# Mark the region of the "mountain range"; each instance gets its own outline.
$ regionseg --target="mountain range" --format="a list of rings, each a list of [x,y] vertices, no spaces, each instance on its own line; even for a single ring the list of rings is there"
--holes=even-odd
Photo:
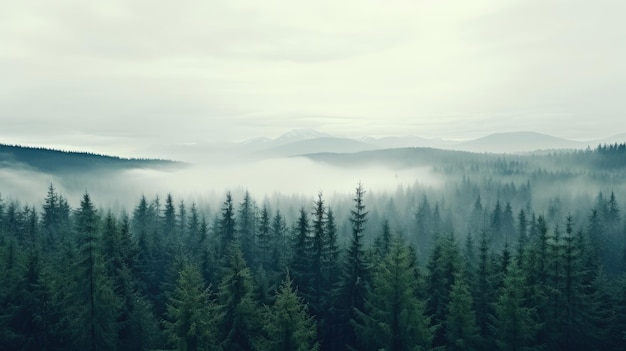
[[[461,141],[448,140],[435,138],[431,139],[414,136],[372,137],[352,138],[338,137],[308,129],[298,129],[284,134],[275,139],[263,138],[250,139],[233,145],[233,148],[258,156],[292,156],[327,152],[338,153],[349,153],[372,150],[416,147],[485,153],[525,153],[541,151],[594,148],[598,145],[620,143],[626,142],[626,133],[617,135],[604,139],[585,141],[578,141],[555,137],[547,134],[526,131],[520,132],[497,133],[471,140]]]
[[[405,149],[427,149],[429,156],[443,157],[451,152],[462,152],[499,154],[510,153],[544,153],[548,151],[594,148],[600,145],[620,143],[626,142],[626,133],[617,135],[604,139],[584,142],[565,139],[534,132],[497,133],[473,140],[463,141],[424,138],[413,136],[345,138],[339,137],[309,129],[296,129],[273,139],[261,137],[230,144],[217,144],[203,143],[184,145],[160,145],[159,150],[172,159],[195,160],[189,162],[203,162],[220,159],[235,163],[248,159],[260,159],[322,154],[350,154],[361,153],[360,158],[376,155],[383,160],[390,154],[371,153],[387,150],[399,150],[393,154],[395,159],[402,155],[412,158],[416,157],[416,152],[401,153]],[[181,166],[185,163],[158,159],[131,159],[81,152],[67,152],[49,149],[0,144],[0,168],[17,167],[36,170],[52,174],[59,174],[71,172],[115,170],[140,168],[161,169]]]

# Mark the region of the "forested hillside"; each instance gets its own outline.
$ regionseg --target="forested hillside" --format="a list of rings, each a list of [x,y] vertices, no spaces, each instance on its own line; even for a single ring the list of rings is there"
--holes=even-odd
[[[74,152],[51,149],[0,144],[0,168],[11,167],[27,167],[39,171],[58,174],[59,173],[82,172],[97,170],[102,171],[108,171],[135,168],[161,168],[177,166],[182,166],[182,163],[166,160],[144,159],[133,159],[83,152]]]
[[[130,211],[113,212],[85,193],[79,204],[71,204],[52,184],[37,205],[7,199],[0,202],[0,350],[431,350],[623,350],[626,344],[626,195],[621,184],[626,148],[616,145],[592,150],[513,160],[501,157],[460,153],[456,160],[445,160],[434,166],[446,183],[441,187],[422,185],[401,188],[391,194],[368,191],[360,182],[349,198],[335,196],[331,203],[323,193],[307,195],[306,200],[286,195],[277,200],[225,191],[221,206],[217,210],[170,195],[138,198]],[[572,179],[593,179],[586,183],[571,183]]]

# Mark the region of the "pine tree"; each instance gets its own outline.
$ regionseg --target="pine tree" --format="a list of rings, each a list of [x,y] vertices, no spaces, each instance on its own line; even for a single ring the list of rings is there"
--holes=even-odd
[[[518,238],[517,247],[516,260],[522,264],[519,260],[523,259],[528,240],[528,224],[526,215],[525,210],[521,209],[518,215]]]
[[[433,217],[430,205],[426,196],[425,195],[418,208],[416,215],[416,222],[415,245],[419,250],[418,254],[422,257],[426,257],[430,252],[433,246],[433,238],[434,234],[433,227]]]
[[[329,292],[325,290],[323,266],[325,247],[328,241],[326,235],[326,210],[322,196],[320,191],[318,198],[315,202],[312,217],[312,226],[309,251],[309,269],[311,273],[311,280],[308,285],[309,289],[305,292],[312,315],[319,319],[323,309],[322,300],[323,296]]]
[[[351,328],[347,327],[349,322],[355,318],[355,311],[364,311],[366,293],[368,288],[370,268],[366,259],[363,238],[368,211],[365,211],[365,206],[363,202],[365,191],[362,184],[360,182],[356,189],[356,195],[354,199],[354,208],[350,213],[350,221],[352,225],[352,238],[348,249],[346,253],[342,284],[343,304],[344,324],[347,328],[344,332],[345,339],[347,345],[355,345],[356,339],[354,332]]]
[[[261,266],[266,270],[271,269],[271,258],[273,242],[272,241],[269,210],[267,206],[268,205],[264,205],[261,211],[259,221],[259,227],[257,232],[258,252],[258,260]]]
[[[385,220],[384,218],[382,226],[381,233],[375,240],[374,245],[374,249],[377,257],[381,259],[385,257],[388,253],[390,249],[391,241],[391,232],[389,222],[386,218]]]
[[[218,259],[222,259],[222,258],[226,253],[227,248],[229,247],[236,238],[236,224],[232,196],[229,191],[226,195],[226,199],[223,204],[222,211],[222,215],[219,221],[218,243]]]
[[[477,254],[475,245],[475,241],[474,237],[472,233],[468,233],[465,240],[465,244],[463,250],[464,266],[463,273],[465,278],[467,282],[474,282],[476,275],[475,276],[476,270]]]
[[[256,249],[257,245],[257,236],[256,232],[257,222],[256,206],[248,191],[246,191],[242,202],[239,207],[237,227],[243,254],[246,261],[250,267],[256,267],[258,262],[258,253]]]
[[[314,351],[318,349],[318,345],[316,341],[316,328],[315,319],[307,313],[306,305],[301,298],[299,298],[293,288],[288,276],[279,290],[273,305],[265,311],[265,315],[263,328],[264,336],[256,342],[256,349],[261,351],[265,350],[270,351]]]
[[[448,309],[448,314],[444,323],[445,327],[446,349],[452,351],[464,351],[479,350],[480,338],[479,329],[476,323],[475,313],[473,309],[473,301],[471,293],[462,273],[455,274],[454,283],[451,288]]]
[[[563,238],[562,259],[563,263],[562,286],[562,295],[564,307],[560,312],[563,325],[562,338],[560,344],[561,348],[569,350],[580,350],[589,349],[590,345],[585,340],[584,336],[588,331],[586,325],[588,318],[585,317],[585,304],[583,280],[583,272],[584,268],[583,259],[583,250],[582,243],[573,231],[573,218],[569,215],[566,219],[566,230]],[[582,236],[582,232],[578,235]]]
[[[476,234],[479,233],[485,224],[485,216],[482,204],[480,195],[478,195],[475,201],[470,216],[469,223],[469,232]]]
[[[473,293],[476,315],[476,319],[481,338],[482,349],[493,349],[492,339],[490,327],[490,322],[493,315],[493,301],[495,301],[496,290],[494,280],[494,271],[490,257],[491,255],[487,231],[484,227],[480,236],[478,255],[478,262],[476,274],[476,282],[473,288],[474,294]]]
[[[288,253],[291,247],[287,239],[288,229],[284,218],[279,210],[277,210],[272,220],[271,228],[272,246],[271,255],[272,259],[271,268],[274,271],[278,272],[283,270],[287,264],[288,258]]]
[[[55,345],[53,325],[54,321],[49,307],[52,303],[52,296],[49,285],[45,279],[39,249],[31,249],[27,255],[24,269],[20,272],[21,276],[12,281],[4,282],[9,290],[9,296],[0,296],[3,305],[8,307],[8,315],[0,314],[0,321],[7,323],[1,327],[5,332],[0,332],[1,350],[17,349],[24,350],[42,350]]]
[[[535,335],[539,327],[534,318],[534,309],[525,306],[525,295],[526,283],[520,270],[515,263],[510,265],[504,282],[504,286],[497,300],[495,307],[494,333],[498,347],[504,351],[532,350],[535,345]]]
[[[210,297],[210,291],[204,285],[199,270],[189,263],[184,263],[183,268],[179,273],[173,290],[168,293],[167,311],[165,325],[169,341],[176,350],[187,351],[216,349],[217,339],[217,328],[215,316],[215,306]]]
[[[434,248],[427,265],[428,273],[426,284],[426,291],[429,298],[426,305],[426,313],[432,317],[431,321],[435,331],[433,342],[433,346],[444,346],[446,342],[445,335],[444,322],[448,313],[448,308],[451,288],[454,282],[454,276],[460,272],[460,256],[456,242],[452,234],[444,236],[437,236]]]
[[[293,282],[297,289],[301,294],[310,291],[311,273],[309,263],[310,265],[310,253],[309,249],[310,237],[310,229],[308,215],[304,208],[300,208],[300,215],[294,229],[294,234],[292,242],[292,253],[290,269],[293,275]]]
[[[88,194],[84,194],[80,207],[76,214],[76,230],[79,238],[78,259],[75,269],[76,273],[76,290],[71,302],[75,308],[72,329],[75,333],[74,340],[77,347],[86,350],[112,350],[116,348],[117,327],[115,322],[117,317],[118,301],[113,291],[111,283],[105,274],[102,260],[98,252],[98,217],[95,209]]]
[[[183,200],[181,200],[178,207],[177,222],[177,227],[178,241],[182,244],[188,243],[187,221],[188,219],[187,214],[187,210],[185,204]]]
[[[42,217],[42,223],[48,245],[54,245],[58,238],[61,234],[59,233],[61,224],[59,196],[56,192],[53,184],[50,184],[43,208],[44,210]]]
[[[192,255],[195,259],[199,259],[200,253],[203,252],[203,249],[206,244],[206,237],[202,237],[201,232],[201,221],[199,213],[195,201],[191,206],[189,215],[187,219],[187,226],[186,230],[187,234],[187,239],[185,243]]]
[[[512,208],[510,202],[507,202],[504,210],[502,214],[502,233],[504,237],[504,245],[510,245],[515,238],[516,233],[515,230],[515,225],[514,221]]]
[[[341,309],[340,302],[340,295],[341,291],[340,286],[341,271],[340,260],[340,250],[337,241],[337,229],[333,210],[329,207],[327,213],[327,219],[325,225],[326,239],[322,253],[322,279],[323,285],[322,289],[323,293],[321,300],[321,309],[323,313],[320,320],[320,337],[322,340],[321,350],[335,350],[344,346],[337,342],[340,340],[339,333],[341,322],[340,313]]]
[[[559,346],[562,337],[563,317],[563,313],[567,307],[564,303],[563,292],[565,290],[563,266],[566,264],[563,250],[564,252],[560,229],[557,223],[553,232],[548,238],[548,261],[547,284],[545,285],[548,304],[546,309],[545,320],[546,325],[544,329],[548,334],[548,346],[555,348]]]
[[[354,324],[357,337],[358,350],[426,350],[430,348],[432,335],[429,326],[429,319],[425,316],[423,303],[416,297],[417,284],[410,260],[407,247],[401,243],[398,238],[394,238],[389,254],[377,265],[372,278],[372,289],[368,293],[364,310],[356,310]]]
[[[175,236],[177,228],[176,217],[176,212],[174,202],[172,195],[169,192],[166,197],[166,201],[165,206],[163,217],[163,228],[164,236],[169,239]]]
[[[504,243],[504,235],[503,231],[504,221],[504,216],[501,204],[499,200],[497,200],[494,210],[491,214],[490,223],[490,241],[492,245],[496,248],[500,248]]]
[[[549,279],[550,270],[549,243],[550,238],[548,231],[547,224],[543,216],[538,216],[536,221],[530,231],[534,233],[528,248],[527,268],[522,272],[526,273],[526,280],[529,291],[527,292],[529,301],[526,304],[527,307],[534,307],[540,321],[546,321],[550,320],[552,309],[548,307],[549,300],[549,288],[550,284]],[[553,340],[551,333],[549,331],[550,326],[546,326],[538,330],[537,334],[538,344],[543,345],[549,345]]]
[[[227,256],[228,262],[225,273],[219,286],[218,293],[219,335],[219,348],[226,351],[245,350],[251,350],[260,326],[260,312],[252,297],[253,288],[251,276],[239,244],[235,241],[230,245]]]

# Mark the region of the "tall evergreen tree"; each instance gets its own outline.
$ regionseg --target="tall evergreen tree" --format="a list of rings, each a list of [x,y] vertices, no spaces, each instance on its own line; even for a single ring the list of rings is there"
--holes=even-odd
[[[103,263],[98,251],[98,217],[94,206],[88,194],[84,194],[80,207],[76,213],[76,229],[79,240],[77,262],[75,268],[77,285],[75,293],[72,297],[72,303],[74,310],[72,329],[75,333],[74,340],[76,347],[86,350],[116,350],[117,327],[115,322],[117,317],[118,301],[114,294],[110,280],[105,275]]]
[[[456,242],[452,234],[437,236],[434,248],[427,265],[428,271],[426,286],[426,292],[429,297],[426,307],[426,313],[433,318],[431,321],[435,331],[433,342],[433,346],[443,346],[446,344],[444,323],[447,315],[450,298],[450,293],[454,280],[455,275],[460,272],[460,256]]]
[[[350,221],[352,225],[352,237],[346,255],[342,281],[344,317],[346,327],[350,321],[355,319],[355,311],[364,311],[366,294],[370,277],[370,268],[366,259],[363,238],[363,234],[367,220],[368,211],[365,210],[364,198],[365,192],[362,183],[358,183],[356,190],[356,194],[354,200],[354,207],[350,213]],[[356,344],[356,336],[351,328],[346,328],[344,333],[346,344],[351,346]]]
[[[187,223],[186,232],[187,233],[186,238],[185,245],[188,247],[191,254],[196,260],[199,259],[200,254],[203,250],[204,246],[207,244],[206,239],[208,238],[201,236],[201,219],[195,201],[191,206],[186,222]]]
[[[462,272],[455,275],[454,282],[451,288],[447,315],[444,324],[445,326],[446,350],[455,351],[465,351],[478,350],[480,343],[480,336],[479,329],[476,323],[475,313],[473,307],[473,301],[471,293]]]
[[[311,239],[310,236],[310,226],[307,213],[304,208],[300,208],[300,216],[299,216],[294,230],[294,234],[292,240],[292,254],[290,266],[290,270],[293,275],[293,281],[298,291],[306,296],[306,292],[310,291],[311,273],[309,263],[310,265],[310,252],[309,247]]]
[[[214,304],[210,297],[210,291],[205,288],[199,271],[196,267],[188,263],[184,263],[183,268],[179,273],[173,290],[168,293],[167,311],[165,325],[169,341],[176,350],[184,351],[203,350],[217,350],[217,324]]]
[[[518,261],[522,259],[524,255],[524,251],[525,251],[528,240],[528,224],[527,217],[525,212],[522,208],[518,215],[518,234],[517,249],[516,258]]]
[[[164,211],[163,216],[163,235],[167,243],[171,243],[176,240],[178,235],[177,230],[178,229],[176,217],[176,211],[172,195],[169,193],[167,193]]]
[[[256,341],[256,348],[261,351],[314,351],[318,349],[318,345],[316,341],[316,330],[315,319],[307,313],[306,305],[300,297],[298,297],[292,285],[288,276],[279,290],[273,305],[265,311],[265,322],[263,326],[264,336]]]
[[[501,204],[499,200],[497,200],[495,207],[491,214],[490,221],[490,240],[492,245],[499,248],[505,243],[503,229],[504,223],[504,215]]]
[[[256,251],[257,243],[257,236],[256,232],[257,222],[256,206],[248,191],[246,191],[242,202],[239,207],[237,227],[244,257],[250,267],[255,267],[258,263],[258,252]]]
[[[430,348],[432,335],[429,326],[429,318],[425,317],[424,304],[416,297],[417,284],[410,260],[407,247],[402,244],[399,239],[395,238],[392,243],[390,253],[377,265],[372,278],[372,290],[368,292],[364,311],[357,309],[354,324],[357,337],[358,350],[388,350],[392,351],[405,350],[426,350]]]
[[[488,229],[484,228],[481,232],[478,251],[478,259],[477,270],[475,276],[476,281],[473,288],[474,294],[473,293],[476,315],[476,319],[481,338],[482,349],[493,349],[492,337],[491,333],[490,324],[493,314],[493,301],[495,301],[496,289],[494,279],[494,270],[491,259],[491,255],[487,230]]]
[[[230,192],[227,192],[225,201],[222,207],[222,213],[221,217],[219,221],[218,246],[218,259],[221,259],[226,253],[228,247],[232,244],[236,237],[236,224],[232,196]]]
[[[386,219],[384,219],[383,222],[380,235],[376,237],[374,244],[374,248],[375,252],[380,259],[384,258],[388,253],[390,249],[391,241],[391,236],[392,238],[391,231],[389,221]]]
[[[323,296],[329,292],[324,290],[325,286],[324,277],[323,266],[325,247],[327,243],[326,222],[326,210],[321,191],[318,198],[315,202],[312,217],[312,226],[309,251],[309,269],[311,273],[311,280],[308,285],[309,289],[306,293],[309,306],[313,315],[319,319],[323,309],[322,301]]]
[[[188,234],[187,229],[188,227],[187,222],[188,220],[187,209],[183,200],[181,200],[178,207],[177,222],[177,232],[179,239],[180,243],[183,244],[187,243],[188,239],[187,240]]]
[[[225,273],[219,286],[218,292],[219,334],[219,348],[226,351],[251,350],[260,327],[260,311],[252,297],[253,288],[251,276],[239,245],[237,241],[231,244],[227,255],[228,261]]]
[[[420,204],[416,213],[416,238],[414,243],[416,248],[419,250],[418,254],[423,257],[427,256],[433,246],[434,241],[433,240],[434,235],[433,224],[433,214],[428,200],[425,195]]]
[[[333,210],[329,207],[327,211],[327,219],[325,225],[326,239],[322,253],[322,279],[323,285],[322,289],[323,293],[321,300],[321,308],[322,314],[319,321],[320,327],[320,333],[319,337],[322,339],[321,350],[334,350],[344,347],[340,342],[339,331],[342,320],[341,315],[340,296],[341,292],[340,285],[341,282],[340,249],[337,243],[337,229]]]
[[[259,227],[257,232],[258,254],[258,260],[260,264],[265,270],[272,269],[271,264],[271,258],[273,242],[272,243],[270,216],[269,210],[267,206],[268,205],[264,205],[260,212],[259,223]]]
[[[504,282],[504,286],[500,294],[495,307],[494,334],[496,338],[496,342],[500,350],[512,351],[525,350],[531,350],[538,345],[535,344],[535,335],[540,326],[537,323],[534,318],[534,309],[525,306],[525,291],[526,283],[522,273],[515,263],[510,265]]]
[[[290,244],[287,239],[288,228],[284,218],[278,209],[272,219],[271,227],[272,247],[271,255],[272,259],[272,270],[277,271],[283,270],[287,263],[288,259],[288,253],[290,248]]]

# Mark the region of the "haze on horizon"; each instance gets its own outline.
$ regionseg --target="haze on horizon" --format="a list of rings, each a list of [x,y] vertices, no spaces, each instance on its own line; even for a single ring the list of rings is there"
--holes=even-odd
[[[144,1],[54,2],[35,0],[6,3],[0,16],[0,74],[4,83],[0,86],[0,142],[52,146],[139,157],[157,145],[245,139],[258,136],[276,137],[289,129],[311,128],[335,135],[348,137],[398,135],[463,139],[474,138],[497,132],[529,130],[577,140],[604,138],[625,131],[626,49],[623,43],[625,3],[613,1],[453,1],[264,1],[191,1],[167,4]]]

